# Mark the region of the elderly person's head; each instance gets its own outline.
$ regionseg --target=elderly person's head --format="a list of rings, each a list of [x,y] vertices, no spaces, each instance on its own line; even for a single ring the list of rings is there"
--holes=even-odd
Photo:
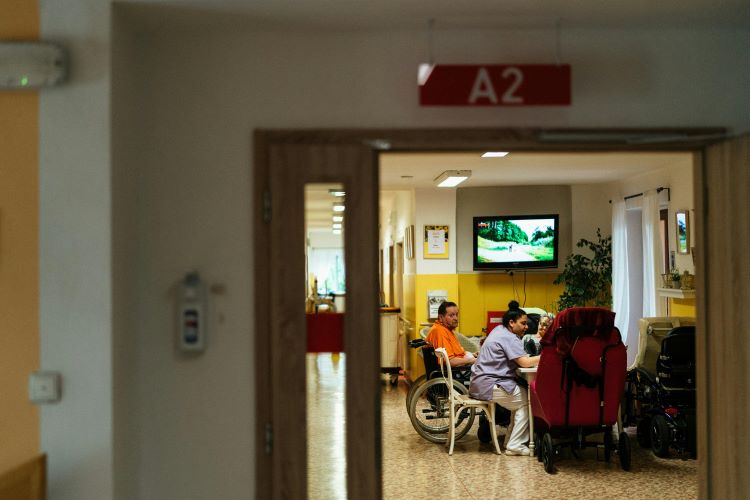
[[[539,324],[537,333],[539,337],[543,337],[546,333],[552,322],[553,318],[552,314],[547,313],[540,316]]]
[[[455,330],[459,322],[458,307],[456,303],[448,301],[443,301],[438,308],[438,322],[451,331]]]

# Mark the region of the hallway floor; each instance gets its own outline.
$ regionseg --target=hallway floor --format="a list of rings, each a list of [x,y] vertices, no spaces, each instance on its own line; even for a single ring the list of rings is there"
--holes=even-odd
[[[476,421],[472,430],[456,444],[453,456],[449,456],[444,446],[428,442],[419,436],[411,425],[405,409],[406,384],[402,380],[395,388],[383,382],[382,403],[383,447],[383,499],[410,499],[463,498],[561,499],[592,498],[660,499],[674,497],[685,499],[697,498],[697,461],[677,458],[659,459],[649,450],[640,449],[633,435],[631,439],[633,452],[631,472],[621,471],[615,454],[610,463],[603,462],[602,453],[592,448],[585,450],[581,460],[565,455],[556,465],[556,474],[547,474],[535,457],[495,455],[491,444],[480,443],[476,436]],[[309,497],[316,499],[346,499],[344,491],[343,422],[344,356],[337,360],[329,354],[308,355],[308,380],[318,382],[308,385],[309,422],[307,432],[314,432],[315,439],[309,440],[309,456],[315,458],[310,465]],[[338,423],[334,429],[329,425],[332,421]]]

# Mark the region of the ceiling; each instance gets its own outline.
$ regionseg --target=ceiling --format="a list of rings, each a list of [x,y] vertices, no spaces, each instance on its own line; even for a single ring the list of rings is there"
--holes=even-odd
[[[682,161],[690,161],[690,155],[685,153],[639,153],[513,153],[501,158],[481,158],[482,151],[470,152],[434,153],[381,153],[380,158],[380,179],[381,189],[392,190],[435,187],[434,179],[445,170],[471,170],[471,177],[459,187],[469,187],[513,185],[559,185],[607,183],[632,177]]]
[[[512,153],[502,158],[481,158],[481,151],[470,152],[412,153],[380,153],[380,168],[381,206],[389,205],[396,191],[435,187],[434,178],[446,170],[472,170],[472,175],[459,188],[488,186],[600,184],[631,178],[681,162],[691,162],[691,153],[650,152],[606,153]],[[338,199],[329,193],[329,189],[340,188],[337,184],[313,184],[306,188],[306,218],[308,230],[312,232],[328,232],[332,230],[332,204]]]
[[[123,6],[133,16],[139,17],[139,25],[160,29],[168,26],[182,28],[201,26],[223,27],[240,24],[309,26],[342,29],[355,29],[426,28],[429,19],[435,19],[435,28],[549,28],[559,22],[564,26],[583,28],[598,27],[644,28],[669,27],[750,27],[750,2],[746,0],[631,0],[473,0],[469,3],[451,0],[156,0],[118,0],[117,7],[122,10]]]
[[[343,199],[332,195],[329,190],[338,190],[342,189],[342,184],[335,184],[318,183],[305,185],[305,215],[306,227],[308,232],[332,232],[333,204],[338,201]]]

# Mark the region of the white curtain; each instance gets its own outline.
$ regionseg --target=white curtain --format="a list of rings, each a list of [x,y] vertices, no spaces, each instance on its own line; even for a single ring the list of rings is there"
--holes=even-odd
[[[616,314],[615,324],[623,335],[623,343],[628,344],[627,336],[629,328],[630,316],[629,282],[628,261],[628,244],[625,200],[613,201],[612,228],[612,282],[613,310]]]
[[[642,214],[643,267],[643,317],[658,316],[660,311],[658,296],[656,291],[660,272],[658,264],[662,250],[661,245],[659,227],[659,205],[658,194],[654,189],[644,193],[643,197]]]

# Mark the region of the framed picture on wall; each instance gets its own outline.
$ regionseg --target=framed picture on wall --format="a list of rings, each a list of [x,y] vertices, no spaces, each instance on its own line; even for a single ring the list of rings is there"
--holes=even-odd
[[[406,258],[410,260],[414,258],[414,236],[415,229],[414,225],[408,225],[404,230],[404,242],[405,254]]]
[[[676,232],[676,249],[678,254],[690,254],[690,236],[689,213],[687,210],[679,210],[675,212]]]
[[[448,245],[449,241],[449,225],[424,225],[423,259],[449,259]]]

